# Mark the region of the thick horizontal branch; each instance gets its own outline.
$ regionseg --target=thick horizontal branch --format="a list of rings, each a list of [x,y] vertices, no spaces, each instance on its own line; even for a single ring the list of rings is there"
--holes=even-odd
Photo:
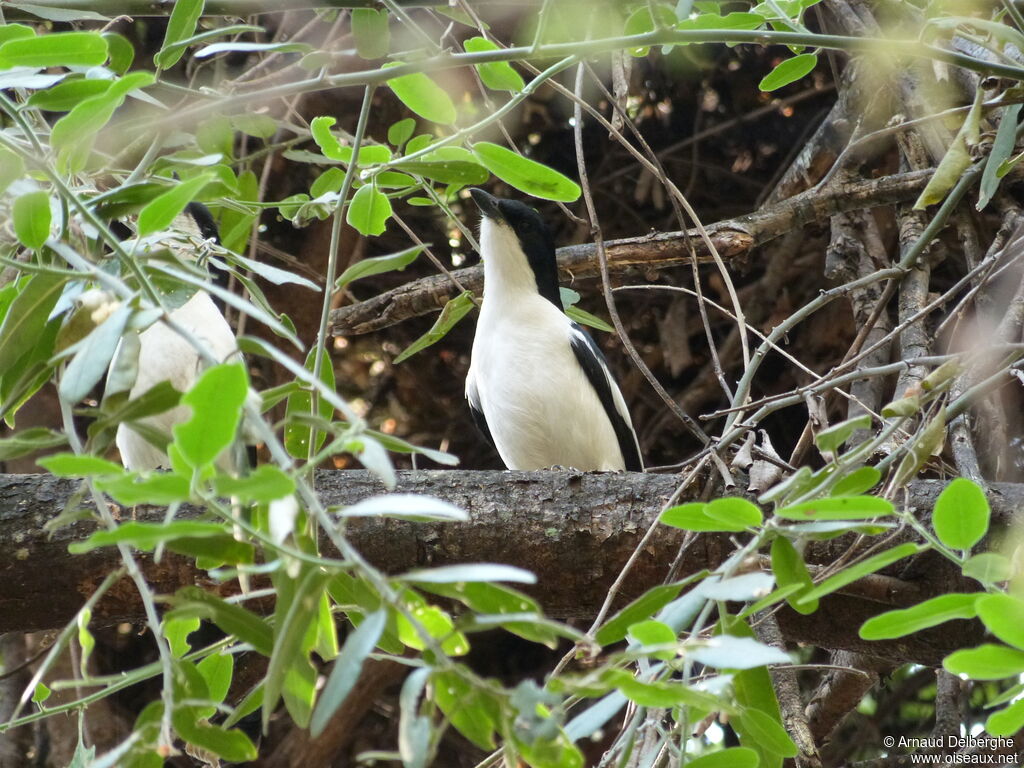
[[[619,572],[679,481],[675,476],[631,473],[413,471],[400,473],[399,492],[426,494],[450,501],[470,513],[467,523],[425,524],[373,518],[350,519],[345,533],[370,562],[390,573],[455,563],[499,562],[530,569],[539,581],[532,590],[550,616],[592,618]],[[43,475],[0,475],[0,632],[58,627],[70,620],[106,575],[121,565],[115,548],[105,548],[79,555],[68,554],[67,545],[88,535],[96,526],[86,520],[47,534],[44,525],[64,509],[79,483]],[[935,631],[885,643],[868,643],[857,636],[858,625],[871,614],[964,587],[940,557],[901,565],[901,569],[873,581],[856,583],[842,594],[823,601],[819,612],[805,617],[783,609],[778,618],[786,639],[825,647],[850,649],[894,660],[934,664],[949,650],[978,642],[979,628],[967,622],[948,624]],[[664,526],[641,553],[626,582],[619,604],[662,582],[682,543],[684,532]],[[168,554],[158,563],[145,553],[138,556],[151,587],[164,594],[193,583],[227,594],[231,586],[215,584],[188,559]],[[317,490],[326,505],[347,505],[385,491],[377,479],[363,471],[330,471],[317,475]],[[93,613],[98,621],[141,620],[143,610],[132,583],[126,579],[112,589]],[[702,535],[689,547],[683,560],[682,574],[717,566],[734,548],[726,536]],[[1005,524],[1024,507],[1024,485],[996,484],[988,493],[996,522]],[[824,564],[835,562],[849,546],[847,539],[811,543],[807,560]],[[917,510],[930,510],[943,483],[923,481],[911,485],[910,502]],[[162,521],[163,508],[120,509],[121,518]],[[185,509],[178,517],[195,517],[196,511]]]
[[[754,248],[811,222],[823,221],[840,212],[865,209],[910,200],[919,194],[932,174],[931,168],[857,183],[836,185],[824,191],[813,189],[748,215],[710,225],[706,229],[719,255],[728,263],[746,260]],[[414,281],[362,302],[333,310],[331,314],[332,332],[336,335],[354,335],[378,330],[410,318],[437,311],[459,291],[447,276],[439,275]],[[605,242],[610,274],[620,274],[632,268],[651,269],[689,264],[691,244],[699,261],[706,262],[712,259],[706,244],[694,228],[686,232],[674,232]],[[593,243],[558,248],[557,255],[562,280],[590,278],[600,274],[597,250]],[[479,293],[483,286],[483,267],[475,266],[452,272],[464,287]]]

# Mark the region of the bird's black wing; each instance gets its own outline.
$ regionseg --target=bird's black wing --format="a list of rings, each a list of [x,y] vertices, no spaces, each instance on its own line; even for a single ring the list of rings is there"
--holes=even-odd
[[[615,400],[614,385],[604,356],[592,338],[577,324],[573,322],[570,340],[572,349],[587,378],[593,387],[613,427],[625,464],[626,471],[644,471],[635,434],[626,414],[622,412]]]
[[[482,409],[479,394],[474,383],[471,382],[467,384],[466,395],[472,417],[474,424],[492,446],[497,449]]]

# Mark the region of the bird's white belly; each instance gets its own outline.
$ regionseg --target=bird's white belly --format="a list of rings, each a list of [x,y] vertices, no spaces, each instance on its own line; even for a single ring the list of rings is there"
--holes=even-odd
[[[191,388],[204,367],[201,357],[190,343],[160,321],[141,332],[137,377],[130,393],[130,399],[136,399],[160,382],[169,381],[174,388],[184,392]],[[237,351],[237,343],[229,325],[207,293],[199,292],[183,305],[170,313],[171,318],[180,324],[204,344],[218,361],[225,361]],[[167,456],[126,425],[122,424],[118,429],[115,441],[127,468],[133,470],[154,469],[167,466]],[[186,406],[178,406],[165,412],[142,420],[146,424],[169,434],[173,425],[188,420],[191,410]]]
[[[480,403],[497,450],[509,469],[531,470],[561,465],[582,470],[624,470],[624,462],[614,430],[597,395],[576,359],[570,345],[568,320],[544,321],[544,310],[541,306],[541,322],[522,324],[481,316],[481,324],[494,321],[485,338],[501,340],[487,345],[474,341],[471,373],[480,396]]]

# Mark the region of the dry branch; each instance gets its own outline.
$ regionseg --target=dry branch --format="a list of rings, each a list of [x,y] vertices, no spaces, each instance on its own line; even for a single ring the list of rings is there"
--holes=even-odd
[[[351,520],[346,532],[368,560],[392,574],[414,568],[466,562],[501,562],[528,568],[539,577],[534,591],[550,616],[593,616],[632,550],[675,487],[677,477],[662,475],[559,472],[401,471],[398,491],[433,495],[455,503],[471,515],[466,523],[420,524],[371,518]],[[0,475],[0,562],[3,566],[0,594],[0,632],[53,628],[67,623],[105,575],[121,565],[115,548],[102,548],[83,555],[69,555],[67,545],[95,530],[92,522],[79,522],[48,535],[43,525],[62,511],[79,484],[45,475]],[[872,643],[858,639],[857,630],[863,620],[883,610],[957,588],[949,568],[939,558],[883,578],[886,588],[855,583],[847,593],[824,601],[818,613],[804,617],[783,609],[777,617],[785,640],[856,651],[898,662],[937,663],[946,652],[978,642],[981,630],[967,622],[956,622],[894,642]],[[631,599],[663,580],[682,540],[682,531],[665,527],[638,560],[619,602]],[[167,555],[157,564],[145,553],[139,558],[150,584],[161,594],[194,583],[227,593],[232,587],[215,584],[187,558]],[[363,471],[319,472],[316,487],[326,505],[345,505],[385,491],[377,479]],[[96,607],[96,621],[140,620],[143,612],[133,586],[125,579]],[[716,565],[733,549],[727,538],[707,535],[690,547],[682,570],[687,573]],[[1024,485],[996,484],[988,493],[996,522],[1005,524],[1024,504]],[[944,483],[921,480],[910,487],[910,502],[917,510],[929,510]],[[850,544],[840,539],[809,546],[808,560],[830,563]],[[159,522],[163,508],[121,509],[120,516]],[[184,509],[178,517],[196,517],[197,511]]]
[[[855,183],[834,185],[826,190],[813,189],[745,216],[713,224],[706,228],[720,256],[728,263],[742,262],[756,247],[810,222],[822,221],[839,212],[865,209],[913,199],[923,189],[932,173],[930,169]],[[438,275],[417,280],[356,304],[335,309],[331,314],[332,332],[336,335],[362,334],[385,328],[407,319],[438,310],[458,292],[448,276]],[[700,261],[711,261],[711,256],[695,229],[687,232],[672,232],[605,242],[609,272],[614,275],[636,267],[645,269],[669,267],[689,263],[688,237]],[[600,271],[595,244],[566,246],[556,251],[562,280],[597,277]],[[479,292],[483,285],[483,272],[480,265],[451,272],[465,289]]]

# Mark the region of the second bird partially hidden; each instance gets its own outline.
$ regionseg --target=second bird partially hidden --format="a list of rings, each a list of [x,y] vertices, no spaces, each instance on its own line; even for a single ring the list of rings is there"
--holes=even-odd
[[[475,335],[465,392],[476,424],[495,447],[508,469],[533,470],[559,465],[582,470],[643,471],[637,440],[626,405],[598,346],[583,329],[564,314],[560,298],[554,244],[551,233],[537,211],[518,201],[496,198],[478,188],[469,191],[481,212],[480,245],[485,277],[484,299]]]

